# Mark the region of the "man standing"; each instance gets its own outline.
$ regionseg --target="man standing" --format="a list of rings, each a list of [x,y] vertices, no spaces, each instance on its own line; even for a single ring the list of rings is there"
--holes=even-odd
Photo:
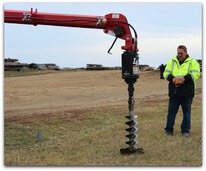
[[[196,60],[191,58],[187,53],[187,49],[184,45],[180,45],[177,49],[177,56],[176,56],[169,60],[169,61],[166,66],[165,70],[163,74],[164,78],[169,81],[169,86],[168,84],[169,92],[169,101],[168,110],[167,121],[165,130],[167,135],[173,135],[175,121],[176,115],[180,106],[182,107],[183,115],[183,119],[181,125],[181,131],[182,135],[187,136],[189,136],[191,123],[191,107],[193,98],[195,94],[195,82],[200,76],[200,68],[199,64]]]

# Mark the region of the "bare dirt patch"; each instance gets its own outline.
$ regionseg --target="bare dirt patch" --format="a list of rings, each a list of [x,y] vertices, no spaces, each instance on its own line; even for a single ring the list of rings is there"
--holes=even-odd
[[[121,78],[121,70],[117,71],[85,71],[63,72],[52,73],[40,75],[23,76],[4,78],[4,114],[5,122],[12,122],[28,120],[33,118],[46,117],[44,118],[57,116],[62,117],[66,116],[72,120],[72,116],[82,113],[89,110],[97,110],[101,108],[112,108],[124,105],[127,109],[128,92],[126,83]],[[149,104],[153,101],[167,100],[167,86],[168,82],[160,79],[158,71],[150,71],[148,72],[142,72],[138,80],[135,85],[135,93],[136,105],[142,101],[148,101]],[[201,78],[197,83],[197,95],[201,95],[202,89]]]

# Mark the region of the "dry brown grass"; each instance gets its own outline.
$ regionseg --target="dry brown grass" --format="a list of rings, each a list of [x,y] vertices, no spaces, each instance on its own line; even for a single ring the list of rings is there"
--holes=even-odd
[[[127,107],[127,88],[121,77],[121,71],[80,71],[76,72],[59,72],[50,74],[5,78],[4,83],[4,116],[5,120],[4,131],[4,162],[6,166],[47,166],[51,165],[60,166],[85,166],[89,165],[102,166],[163,166],[201,166],[202,162],[202,89],[201,78],[197,83],[197,95],[193,104],[191,137],[185,138],[180,135],[181,110],[178,114],[175,127],[175,136],[169,137],[164,135],[164,129],[167,111],[167,81],[159,79],[159,72],[146,72],[142,73],[140,78],[135,85],[135,99],[136,97],[135,109],[136,113],[139,117],[137,127],[139,128],[138,135],[139,147],[144,148],[145,154],[140,155],[122,156],[119,152],[119,148],[126,147],[125,128],[126,128],[124,116],[128,114]],[[42,132],[42,140],[40,141],[35,137],[38,132]]]

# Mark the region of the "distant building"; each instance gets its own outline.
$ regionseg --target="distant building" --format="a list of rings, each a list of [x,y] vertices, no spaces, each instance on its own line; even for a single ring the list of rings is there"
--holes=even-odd
[[[57,65],[52,63],[48,64],[41,64],[31,63],[30,65],[29,63],[29,67],[30,69],[45,70],[49,70],[47,69],[54,70],[60,70],[59,66],[57,66]]]
[[[15,63],[19,60],[17,59],[5,58],[4,61],[4,63],[8,63],[7,64],[11,63]]]
[[[139,65],[140,71],[149,71],[154,70],[154,68],[149,66],[150,65]]]
[[[50,63],[46,64],[42,64],[30,63],[32,64],[22,63],[18,62],[18,59],[5,58],[4,61],[4,71],[20,71],[26,69],[30,69],[45,70],[49,70],[47,69],[54,70],[60,70],[59,66],[55,65],[57,64]]]
[[[18,62],[18,59],[5,58],[4,61],[4,71],[20,71],[24,69],[28,68],[28,64],[24,63],[22,63]]]
[[[104,69],[103,65],[99,64],[87,64],[86,66],[86,70],[103,70]]]

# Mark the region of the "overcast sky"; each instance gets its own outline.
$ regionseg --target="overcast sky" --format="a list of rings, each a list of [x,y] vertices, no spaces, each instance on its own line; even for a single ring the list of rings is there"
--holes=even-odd
[[[167,2],[145,3],[135,2],[125,3],[110,2],[99,3],[95,2],[87,3],[78,2],[80,3],[67,2],[59,3],[4,3],[4,9],[27,10],[31,8],[37,8],[39,12],[44,12],[87,15],[103,16],[109,13],[123,13],[127,18],[129,23],[136,29],[138,36],[138,43],[140,59],[140,64],[148,64],[153,67],[158,67],[160,64],[165,63],[176,54],[176,49],[178,45],[183,44],[188,47],[188,52],[192,58],[202,59],[202,3],[178,3],[180,2],[172,3]],[[112,55],[106,53],[115,38],[102,32],[104,31],[97,29],[75,28],[67,27],[45,26],[21,25],[4,23],[4,58],[16,58],[23,63],[55,63],[61,67],[86,67],[86,63],[92,63],[101,64],[105,66],[121,66],[121,55],[123,51],[120,47],[125,44],[123,40],[119,39],[112,50]]]

